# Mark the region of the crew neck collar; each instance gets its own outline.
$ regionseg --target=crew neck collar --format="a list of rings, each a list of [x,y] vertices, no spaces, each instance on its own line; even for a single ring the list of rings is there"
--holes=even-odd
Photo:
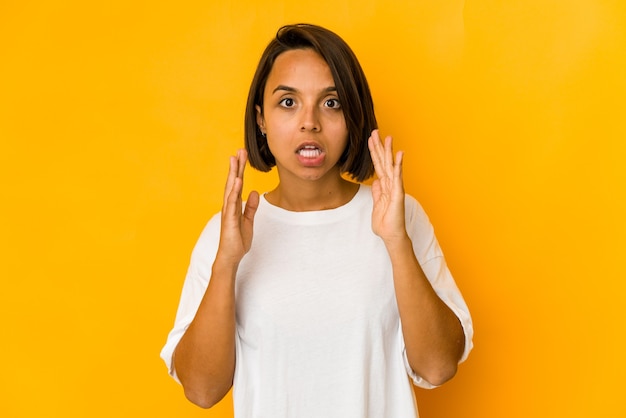
[[[367,199],[371,199],[370,193],[368,193],[368,187],[360,184],[359,188],[353,197],[345,204],[335,208],[330,209],[307,211],[292,211],[274,205],[267,200],[264,193],[261,197],[261,203],[260,208],[268,215],[286,222],[306,223],[313,222],[335,221],[351,215],[357,207],[367,202]]]

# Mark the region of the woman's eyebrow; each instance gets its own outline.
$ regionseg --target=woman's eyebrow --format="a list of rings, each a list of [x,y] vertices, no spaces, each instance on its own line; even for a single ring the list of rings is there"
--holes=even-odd
[[[272,95],[273,94],[278,91],[283,91],[292,92],[297,92],[297,88],[296,90],[295,88],[283,85],[279,85],[272,91]]]
[[[294,93],[298,91],[296,88],[284,85],[279,85],[272,91],[272,95],[278,91],[284,91]],[[338,89],[334,86],[329,86],[322,90],[322,92],[326,93],[331,92],[336,92],[337,90]]]

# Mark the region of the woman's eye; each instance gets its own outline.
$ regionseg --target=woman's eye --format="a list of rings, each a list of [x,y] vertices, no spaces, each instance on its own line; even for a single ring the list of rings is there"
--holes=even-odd
[[[338,99],[329,99],[325,101],[325,106],[331,108],[336,109],[340,108],[340,104]]]
[[[293,107],[294,105],[295,104],[293,99],[291,98],[284,98],[279,102],[282,106],[287,107]]]

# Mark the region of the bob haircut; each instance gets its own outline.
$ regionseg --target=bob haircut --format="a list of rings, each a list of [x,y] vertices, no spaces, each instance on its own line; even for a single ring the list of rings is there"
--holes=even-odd
[[[269,171],[276,165],[275,158],[270,151],[266,139],[261,133],[256,120],[256,104],[263,110],[263,96],[267,80],[276,58],[284,52],[296,49],[310,49],[318,53],[327,63],[331,72],[342,108],[348,132],[348,143],[339,161],[341,172],[349,174],[354,180],[361,182],[371,177],[375,171],[368,148],[367,140],[377,125],[371,93],[364,73],[355,55],[346,42],[333,32],[319,26],[308,24],[296,24],[280,27],[275,38],[271,40],[262,55],[249,90],[245,114],[245,146],[249,156],[249,161],[252,167],[263,172]]]

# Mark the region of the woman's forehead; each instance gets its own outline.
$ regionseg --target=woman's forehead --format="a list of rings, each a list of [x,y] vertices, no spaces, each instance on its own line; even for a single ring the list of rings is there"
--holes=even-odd
[[[284,52],[277,57],[268,76],[266,84],[266,92],[273,93],[276,89],[289,90],[294,90],[313,89],[318,90],[334,88],[335,84],[330,68],[327,63],[318,53],[311,49],[295,49]]]

